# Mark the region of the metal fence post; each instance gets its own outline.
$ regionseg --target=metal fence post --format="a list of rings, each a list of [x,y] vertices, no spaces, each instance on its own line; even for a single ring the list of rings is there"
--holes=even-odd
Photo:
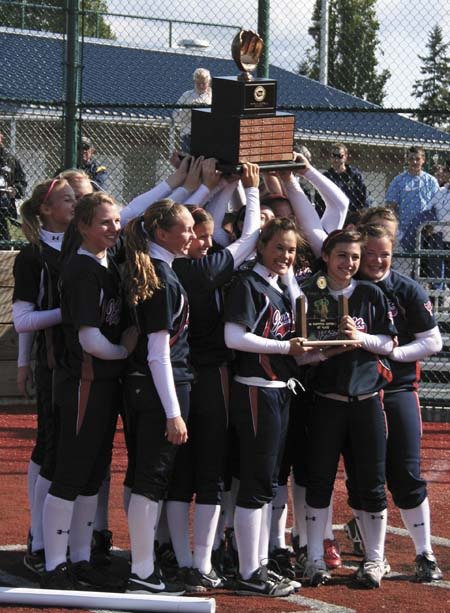
[[[257,70],[257,77],[269,78],[269,50],[270,46],[269,41],[270,26],[269,22],[270,18],[270,0],[258,0],[258,32],[264,41],[264,45],[263,50]]]
[[[65,104],[65,135],[64,168],[73,168],[77,166],[78,158],[78,137],[77,116],[80,100],[80,52],[79,29],[79,0],[67,0],[67,28],[66,51],[66,81]]]

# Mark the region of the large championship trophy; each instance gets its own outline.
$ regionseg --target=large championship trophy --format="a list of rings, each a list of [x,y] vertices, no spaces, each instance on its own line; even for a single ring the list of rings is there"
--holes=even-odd
[[[258,34],[248,30],[241,30],[232,42],[232,56],[241,72],[238,77],[212,77],[212,102],[211,109],[193,109],[191,127],[191,154],[195,157],[202,155],[206,157],[215,157],[218,161],[217,168],[225,173],[239,172],[244,161],[256,163],[263,169],[298,168],[301,164],[293,162],[295,115],[276,111],[277,83],[275,79],[255,78],[250,74],[257,67],[263,47],[263,41]]]

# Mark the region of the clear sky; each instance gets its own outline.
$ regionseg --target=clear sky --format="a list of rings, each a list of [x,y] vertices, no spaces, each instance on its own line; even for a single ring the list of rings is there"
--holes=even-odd
[[[445,42],[450,42],[450,0],[378,0],[376,7],[380,26],[379,36],[380,42],[379,66],[390,70],[392,76],[387,85],[387,95],[384,105],[398,107],[417,107],[417,100],[411,96],[412,83],[420,76],[420,60],[417,55],[426,55],[425,47],[429,33],[437,23],[443,28]],[[156,2],[152,0],[106,0],[110,11],[151,17],[227,24],[256,29],[257,19],[257,0],[172,0],[168,2]],[[270,62],[286,69],[295,71],[305,52],[312,42],[312,38],[308,35],[314,0],[271,0]],[[163,48],[167,46],[169,25],[116,18],[112,23],[118,41],[147,48]],[[173,38],[175,42],[183,38],[200,38],[210,41],[209,53],[215,56],[229,57],[229,49],[232,33],[225,29],[173,24]]]

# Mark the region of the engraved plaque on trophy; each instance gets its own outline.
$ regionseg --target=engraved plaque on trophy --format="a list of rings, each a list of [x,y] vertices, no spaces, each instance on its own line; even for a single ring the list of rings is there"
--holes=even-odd
[[[326,277],[320,275],[313,284],[308,285],[305,289],[306,296],[301,294],[297,299],[296,306],[296,335],[308,339],[302,344],[309,346],[351,345],[360,343],[359,341],[351,340],[339,331],[339,325],[342,317],[348,314],[348,298],[339,294],[337,302],[326,289],[327,285]]]
[[[262,169],[297,168],[303,164],[293,162],[293,153],[295,122],[295,115],[276,111],[277,91],[277,81],[273,79],[255,78],[250,74],[257,66],[263,47],[263,40],[254,32],[241,30],[232,42],[232,56],[241,72],[237,77],[212,77],[212,102],[211,109],[192,109],[191,132],[191,154],[196,157],[200,155],[217,158],[218,162],[217,168],[226,173],[239,171],[243,162],[258,163]]]

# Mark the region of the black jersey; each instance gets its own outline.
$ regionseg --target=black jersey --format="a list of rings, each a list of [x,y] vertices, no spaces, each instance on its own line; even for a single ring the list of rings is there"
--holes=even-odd
[[[84,352],[78,340],[78,332],[82,326],[99,328],[102,334],[113,344],[119,344],[122,332],[127,325],[128,319],[123,300],[120,276],[116,265],[109,255],[107,268],[88,255],[74,254],[64,265],[60,281],[62,324],[65,345],[63,366],[75,377],[92,380],[116,378],[122,374],[126,360],[104,360]]]
[[[343,353],[318,364],[308,371],[309,382],[308,386],[314,391],[325,393],[335,393],[348,396],[356,396],[373,393],[386,386],[393,377],[387,359],[362,349],[356,349],[349,352]],[[348,301],[349,314],[353,319],[359,331],[375,335],[379,334],[394,337],[396,331],[385,295],[374,283],[363,281],[355,281],[355,288]],[[307,298],[308,291],[315,287],[318,275],[314,275],[301,287]],[[337,299],[330,304],[335,304],[337,317]]]
[[[190,358],[194,366],[220,366],[230,361],[232,353],[225,345],[224,338],[224,305],[222,289],[231,279],[233,274],[234,261],[231,253],[228,249],[206,255],[199,259],[178,258],[174,260],[173,267],[188,295],[190,312],[189,331]]]
[[[225,321],[243,325],[250,332],[264,338],[283,341],[287,341],[293,337],[295,328],[293,314],[289,295],[285,286],[280,285],[281,293],[273,287],[255,271],[251,270],[238,274],[227,296],[225,315]],[[236,351],[236,374],[243,377],[257,377],[271,381],[287,381],[296,371],[295,361],[291,356],[276,354],[264,354]]]
[[[387,278],[376,284],[386,295],[398,334],[399,347],[415,340],[415,334],[430,330],[436,326],[432,304],[423,288],[414,280],[392,269]],[[419,362],[401,362],[390,360],[393,378],[386,391],[399,388],[406,389],[416,389],[420,378],[420,367]]]
[[[129,372],[137,371],[151,376],[150,370],[148,366],[148,339],[146,335],[168,329],[170,337],[170,356],[175,383],[190,382],[193,378],[188,359],[189,355],[188,337],[189,309],[187,295],[176,274],[166,262],[156,259],[152,259],[156,273],[161,282],[161,288],[155,291],[151,298],[137,305],[136,309],[139,328],[140,333],[136,349],[130,359]]]
[[[58,287],[58,280],[60,272],[60,251],[49,246],[41,240],[40,246],[28,244],[20,251],[15,260],[13,270],[15,282],[13,297],[13,301],[23,301],[35,304],[37,310],[50,310],[60,307]],[[60,325],[38,331],[36,338],[37,342],[37,358],[39,362],[51,368],[55,366],[62,350],[62,333]]]

